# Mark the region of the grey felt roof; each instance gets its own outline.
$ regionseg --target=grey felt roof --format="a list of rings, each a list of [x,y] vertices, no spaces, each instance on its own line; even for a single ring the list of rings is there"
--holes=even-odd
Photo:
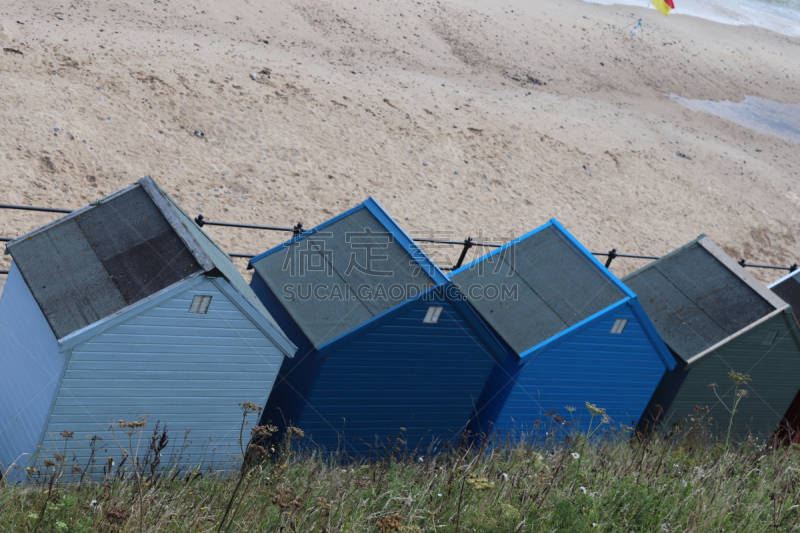
[[[137,183],[8,243],[6,253],[11,255],[58,340],[94,323],[197,273],[215,271],[224,276],[271,320],[268,314],[225,253],[193,223],[155,183],[149,176]]]
[[[786,305],[705,236],[701,237],[623,279],[624,283],[637,294],[642,305],[666,344],[686,362],[690,359],[772,312]]]
[[[783,278],[770,286],[771,290],[792,307],[793,312],[800,318],[800,270],[799,270]]]
[[[317,347],[365,323],[374,317],[423,292],[435,284],[407,249],[396,240],[393,234],[365,206],[331,223],[322,225],[300,239],[285,245],[251,264],[313,346]],[[367,253],[372,259],[367,266]],[[308,291],[318,291],[319,297]]]
[[[483,260],[479,260],[453,275],[452,279],[479,313],[518,355],[626,297],[625,293],[601,271],[595,263],[580,250],[554,226],[550,226],[518,241]],[[501,291],[504,285],[508,295],[516,291],[516,296],[491,298],[493,286]]]

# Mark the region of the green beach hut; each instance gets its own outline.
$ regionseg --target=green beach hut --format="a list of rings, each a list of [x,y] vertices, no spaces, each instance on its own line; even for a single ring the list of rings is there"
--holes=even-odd
[[[730,372],[748,375],[751,381],[738,387],[747,391],[737,407],[732,434],[738,441],[751,435],[768,439],[774,434],[800,386],[800,332],[792,316],[790,306],[764,286],[704,235],[625,278],[623,282],[635,292],[662,338],[676,357],[679,365],[663,378],[648,407],[646,419],[639,425],[657,422],[664,427],[693,413],[696,407],[709,409],[713,429],[726,431],[731,416],[727,408],[733,405],[736,387]]]

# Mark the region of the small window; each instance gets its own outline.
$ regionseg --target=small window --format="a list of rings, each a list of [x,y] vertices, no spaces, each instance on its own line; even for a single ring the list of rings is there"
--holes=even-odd
[[[777,329],[772,331],[768,331],[765,338],[763,342],[763,344],[767,345],[771,345],[775,343],[778,333]]]
[[[193,299],[189,309],[189,313],[194,314],[206,314],[208,310],[212,297],[211,295],[196,295]]]
[[[439,306],[433,306],[429,307],[425,316],[422,323],[429,323],[433,324],[438,323],[440,317],[444,308]]]
[[[620,318],[615,321],[613,326],[610,331],[610,333],[615,334],[621,334],[624,330],[628,322],[628,319]]]

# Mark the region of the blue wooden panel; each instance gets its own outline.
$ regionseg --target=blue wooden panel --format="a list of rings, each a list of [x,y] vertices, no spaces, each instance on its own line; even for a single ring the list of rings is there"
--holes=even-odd
[[[297,356],[284,364],[276,388],[275,405],[293,413],[302,408],[291,421],[305,431],[313,442],[334,450],[338,447],[351,454],[369,454],[377,441],[385,447],[387,438],[403,437],[410,449],[460,438],[495,362],[494,356],[454,306],[440,294],[434,300],[420,301],[406,307],[396,315],[329,353],[317,361],[312,352],[302,360]],[[445,308],[437,324],[424,324],[423,319],[430,305],[440,305]]]
[[[42,437],[46,419],[54,397],[66,356],[60,353],[56,338],[16,266],[12,263],[0,304],[0,466],[4,470],[14,463],[22,463],[23,470],[27,459],[23,454],[33,454]],[[14,474],[10,473],[9,478],[14,479]]]
[[[626,305],[573,335],[554,348],[546,350],[521,368],[512,356],[494,369],[474,416],[472,428],[485,431],[492,427],[502,434],[527,434],[543,439],[551,421],[546,414],[553,411],[575,425],[569,427],[570,431],[587,431],[590,418],[584,403],[589,402],[606,409],[617,427],[622,423],[635,426],[666,370],[666,365],[630,307]],[[622,334],[611,334],[610,330],[618,317],[629,321]],[[576,407],[571,417],[565,406]]]
[[[284,357],[281,351],[228,298],[214,283],[208,279],[109,329],[73,350],[48,425],[43,453],[52,454],[55,444],[64,449],[57,434],[63,430],[75,431],[76,438],[69,442],[69,454],[83,464],[89,457],[88,438],[99,434],[107,447],[103,460],[110,456],[119,462],[120,452],[109,430],[111,423],[119,419],[131,420],[145,413],[150,419],[144,434],[151,434],[157,421],[168,426],[171,445],[163,459],[177,461],[184,467],[204,462],[203,468],[211,467],[229,472],[239,467],[240,402],[251,401],[263,406]],[[188,310],[194,295],[212,295],[208,314],[189,314]]]

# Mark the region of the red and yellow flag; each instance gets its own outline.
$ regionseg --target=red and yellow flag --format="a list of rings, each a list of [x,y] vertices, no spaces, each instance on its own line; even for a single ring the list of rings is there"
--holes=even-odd
[[[669,16],[670,11],[675,8],[673,0],[653,0],[653,4],[655,8],[659,10],[660,12],[666,16]]]

